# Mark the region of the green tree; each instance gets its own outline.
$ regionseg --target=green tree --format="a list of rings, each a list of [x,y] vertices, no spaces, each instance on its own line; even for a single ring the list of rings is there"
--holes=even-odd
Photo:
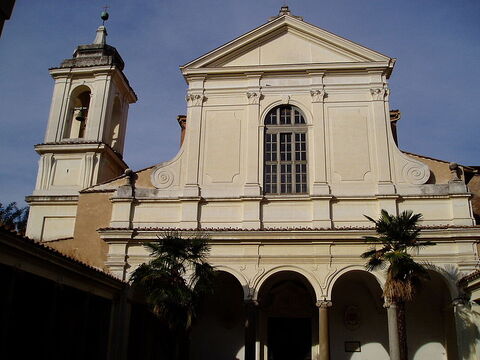
[[[151,252],[151,260],[139,266],[132,274],[130,280],[133,286],[140,288],[144,291],[147,301],[155,314],[166,322],[176,339],[176,358],[181,358],[186,355],[181,353],[186,349],[186,343],[191,324],[197,312],[202,297],[212,291],[214,278],[214,269],[206,260],[210,250],[208,243],[208,237],[201,233],[197,233],[189,237],[185,237],[179,232],[175,231],[166,233],[155,241],[145,244],[146,248]]]
[[[375,244],[372,248],[362,254],[362,258],[367,259],[366,268],[370,271],[386,268],[386,280],[383,292],[384,297],[387,302],[396,306],[397,312],[397,318],[399,350],[400,360],[407,360],[408,356],[405,311],[405,303],[412,300],[422,280],[429,279],[427,267],[423,264],[416,262],[408,251],[435,244],[431,242],[419,240],[420,230],[417,223],[422,219],[422,214],[415,214],[411,211],[404,211],[398,216],[389,214],[386,210],[381,210],[381,216],[377,221],[365,215],[368,220],[373,221],[378,236],[368,236],[364,239]]]
[[[18,208],[16,202],[9,203],[6,207],[0,202],[0,225],[2,225],[12,229],[22,234],[26,234],[25,233],[28,217],[29,209],[28,207]]]

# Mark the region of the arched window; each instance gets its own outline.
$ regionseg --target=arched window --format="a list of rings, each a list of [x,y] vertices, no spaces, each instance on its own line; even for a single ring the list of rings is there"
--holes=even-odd
[[[270,110],[265,119],[264,156],[264,194],[302,194],[307,193],[307,128],[304,117],[299,108],[289,105],[281,105]]]

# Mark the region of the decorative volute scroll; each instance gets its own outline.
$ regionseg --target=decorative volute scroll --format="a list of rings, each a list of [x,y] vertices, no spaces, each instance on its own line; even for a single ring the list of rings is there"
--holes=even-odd
[[[326,97],[326,93],[325,90],[321,89],[310,90],[310,94],[312,98],[312,102],[314,103],[323,102],[325,97]]]
[[[202,94],[187,94],[185,99],[186,99],[188,106],[201,106],[206,99],[206,97]]]
[[[429,180],[430,176],[430,170],[428,166],[420,161],[419,161],[408,156],[396,148],[395,155],[395,159],[397,175],[397,178],[399,178],[400,182],[405,182],[409,184],[416,185],[420,185],[424,184]]]
[[[173,191],[173,188],[178,188],[181,178],[181,172],[180,170],[183,157],[185,153],[184,150],[185,146],[182,146],[179,151],[174,158],[168,161],[160,163],[156,165],[152,168],[150,176],[150,180],[153,186],[159,190],[163,190],[168,189],[169,191]]]
[[[405,164],[402,169],[402,173],[405,180],[409,183],[414,185],[418,185],[425,184],[428,180],[430,176],[430,171],[428,167],[424,164],[420,162],[410,162]]]
[[[151,177],[152,183],[156,188],[160,189],[164,189],[169,188],[172,184],[174,180],[174,174],[168,169],[159,166],[157,167],[156,167],[152,173]]]
[[[261,96],[260,92],[254,91],[248,91],[250,92],[246,92],[246,96],[250,105],[255,104],[259,104],[259,102],[261,98]]]
[[[390,93],[390,89],[386,87],[382,87],[384,88],[371,88],[370,91],[371,96],[373,101],[381,101],[388,100],[388,97]]]

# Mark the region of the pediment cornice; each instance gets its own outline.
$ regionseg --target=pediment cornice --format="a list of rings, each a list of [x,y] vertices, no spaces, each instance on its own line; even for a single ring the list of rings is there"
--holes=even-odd
[[[393,68],[395,59],[377,52],[303,21],[289,15],[285,15],[274,19],[186,64],[180,67],[185,77],[192,74],[233,73],[295,70],[315,69],[313,70],[350,69]],[[239,66],[235,60],[270,42],[276,41],[282,37],[289,36],[295,40],[303,42],[328,53],[330,57],[334,56],[338,57],[332,61],[319,61],[318,57],[311,56],[311,60],[296,63],[290,62],[265,63],[260,60],[258,64],[250,63],[245,66]]]

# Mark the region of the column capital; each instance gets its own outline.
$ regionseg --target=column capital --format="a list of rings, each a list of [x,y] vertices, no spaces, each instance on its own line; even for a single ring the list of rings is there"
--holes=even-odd
[[[322,299],[324,300],[317,300],[316,305],[318,308],[325,309],[331,307],[333,305],[331,301],[326,299]]]
[[[244,305],[247,307],[257,307],[259,304],[258,300],[255,300],[251,298],[247,298],[249,299],[244,299]]]
[[[468,301],[468,299],[460,296],[456,298],[451,301],[451,305],[454,307],[460,306],[464,306],[467,305]]]

